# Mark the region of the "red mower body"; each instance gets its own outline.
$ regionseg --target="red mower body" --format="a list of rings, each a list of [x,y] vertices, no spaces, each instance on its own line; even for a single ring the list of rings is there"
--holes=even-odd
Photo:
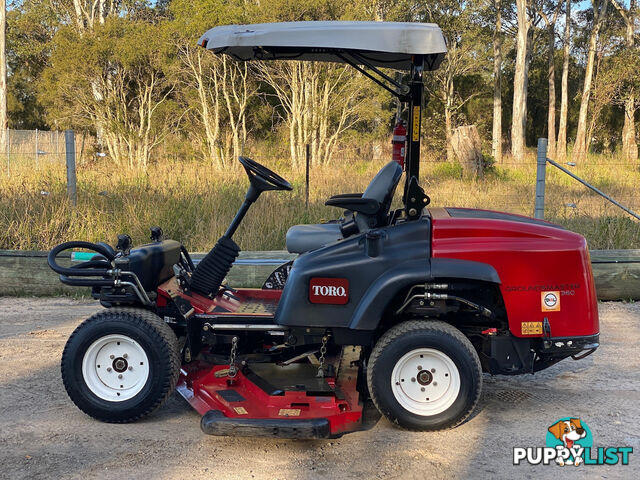
[[[546,318],[550,328],[549,337],[568,337],[591,336],[599,333],[599,328],[596,293],[586,240],[580,235],[547,222],[539,221],[527,217],[483,210],[434,208],[430,210],[432,218],[432,258],[453,258],[482,262],[494,267],[500,278],[500,290],[504,301],[511,333],[518,337],[540,337],[544,335],[543,324]]]

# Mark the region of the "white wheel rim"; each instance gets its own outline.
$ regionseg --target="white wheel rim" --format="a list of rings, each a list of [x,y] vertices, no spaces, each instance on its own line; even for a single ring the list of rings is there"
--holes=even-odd
[[[82,372],[85,383],[92,393],[104,400],[118,402],[131,399],[140,392],[146,383],[149,376],[149,361],[144,349],[134,340],[124,335],[114,334],[102,337],[94,342],[86,351],[82,363]]]
[[[429,416],[436,415],[445,411],[452,405],[458,396],[461,382],[459,371],[452,359],[441,351],[429,348],[420,348],[409,352],[399,359],[392,372],[391,379],[391,386],[394,396],[400,405],[409,412],[422,416]]]

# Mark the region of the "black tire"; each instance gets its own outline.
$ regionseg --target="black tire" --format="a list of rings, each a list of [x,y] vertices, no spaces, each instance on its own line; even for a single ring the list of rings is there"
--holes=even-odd
[[[407,321],[392,327],[377,342],[369,358],[367,373],[367,382],[371,398],[378,410],[390,421],[405,429],[417,431],[433,431],[453,428],[462,423],[473,411],[479,400],[482,384],[482,375],[481,366],[477,353],[468,339],[457,329],[450,325],[440,321]],[[401,365],[400,361],[416,349],[431,349],[446,355],[456,367],[459,378],[459,390],[452,404],[444,411],[430,415],[411,412],[400,403],[392,390],[404,390],[404,384],[394,383],[400,387],[392,386],[392,377],[396,364]],[[428,396],[431,383],[436,379],[436,374],[427,373],[422,379],[427,382],[424,387]],[[407,378],[407,382],[413,382],[410,388],[424,388],[415,382],[415,378]],[[449,397],[454,398],[455,390]]]
[[[67,342],[63,352],[61,364],[62,379],[67,393],[76,406],[88,415],[100,421],[112,423],[123,423],[132,422],[151,413],[166,401],[175,388],[180,372],[180,353],[176,336],[170,327],[154,313],[144,310],[132,308],[112,308],[93,315],[77,327]],[[83,372],[83,359],[93,343],[110,335],[123,336],[136,342],[144,352],[148,360],[146,381],[140,380],[138,384],[139,391],[124,401],[111,401],[96,395],[88,385]],[[119,364],[119,368],[125,365],[124,375],[128,374],[126,364]],[[112,368],[110,372],[117,376],[117,372]],[[115,363],[106,366],[115,368]]]

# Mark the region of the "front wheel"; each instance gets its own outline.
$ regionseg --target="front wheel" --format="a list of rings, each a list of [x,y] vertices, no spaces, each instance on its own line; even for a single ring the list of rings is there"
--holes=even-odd
[[[377,342],[370,356],[367,373],[368,388],[372,399],[379,411],[390,421],[410,430],[429,431],[451,428],[460,424],[472,413],[479,399],[482,384],[481,365],[475,349],[466,337],[457,329],[441,321],[408,321],[395,326],[386,332]]]
[[[114,423],[122,423],[134,421],[150,413],[164,403],[175,387],[179,375],[180,361],[178,342],[173,331],[161,318],[149,311],[130,308],[115,308],[97,313],[82,323],[71,335],[63,352],[61,367],[63,383],[70,398],[83,412],[98,420]]]

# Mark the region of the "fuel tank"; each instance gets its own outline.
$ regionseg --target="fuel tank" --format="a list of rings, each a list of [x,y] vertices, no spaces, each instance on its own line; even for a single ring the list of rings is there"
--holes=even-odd
[[[551,223],[522,216],[485,210],[456,208],[431,208],[430,212],[432,220],[432,258],[454,258],[486,263],[494,267],[500,278],[500,289],[504,300],[511,334],[520,337],[542,337],[544,329],[549,337],[569,337],[593,335],[599,333],[599,326],[596,295],[588,248],[584,237]]]

